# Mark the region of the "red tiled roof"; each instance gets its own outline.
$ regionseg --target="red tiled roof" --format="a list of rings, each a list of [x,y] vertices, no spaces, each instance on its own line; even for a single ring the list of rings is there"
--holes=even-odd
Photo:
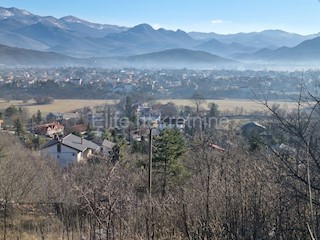
[[[87,125],[81,124],[77,124],[79,125],[75,125],[71,127],[71,130],[78,132],[82,133],[80,132],[86,132],[87,128]]]

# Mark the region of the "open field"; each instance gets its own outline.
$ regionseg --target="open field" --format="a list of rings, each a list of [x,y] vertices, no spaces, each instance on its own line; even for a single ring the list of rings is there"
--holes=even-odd
[[[222,100],[204,100],[206,101],[201,104],[202,109],[208,109],[208,104],[213,102],[218,105],[220,111],[235,111],[236,108],[243,108],[244,112],[248,113],[256,111],[262,111],[267,109],[261,104],[252,100],[248,99],[224,99]],[[176,104],[178,106],[188,106],[195,107],[195,104],[189,99],[164,99],[166,100],[162,100],[156,101],[162,104],[169,103],[167,102],[172,102]],[[291,110],[295,108],[296,108],[297,104],[296,102],[274,101],[270,101],[269,104],[271,105],[275,104],[279,104],[281,108],[285,109],[286,110]]]
[[[60,112],[62,113],[69,112],[85,107],[93,107],[107,104],[111,105],[117,103],[119,100],[101,100],[67,99],[56,99],[53,104],[43,105],[36,105],[34,101],[29,101],[28,103],[24,103],[18,100],[7,101],[3,99],[0,99],[0,111],[5,109],[12,105],[26,109],[29,114],[31,115],[37,112],[38,108],[44,115],[50,112]],[[216,103],[218,106],[220,111],[234,111],[237,109],[243,109],[243,113],[250,113],[256,111],[261,111],[265,109],[265,107],[258,103],[251,100],[245,99],[226,99],[222,100],[207,100],[201,104],[201,108],[208,109],[208,104],[212,102]],[[189,99],[165,99],[163,100],[159,100],[156,102],[163,104],[170,102],[174,103],[178,106],[190,106],[194,107],[196,105]],[[274,103],[279,104],[283,109],[290,110],[296,107],[296,102],[283,102],[285,101],[273,102],[271,100],[270,105]]]
[[[10,101],[7,101],[3,99],[0,99],[0,110],[3,110],[7,108],[12,105],[26,109],[31,115],[37,112],[38,108],[44,115],[49,113],[50,112],[59,112],[64,113],[68,112],[85,107],[91,107],[108,104],[113,104],[117,102],[117,100],[92,100],[86,99],[88,100],[80,99],[66,99],[68,100],[62,99],[55,99],[55,100],[52,104],[42,105],[36,105],[34,101],[30,101],[27,103],[23,103],[23,101],[14,100]]]

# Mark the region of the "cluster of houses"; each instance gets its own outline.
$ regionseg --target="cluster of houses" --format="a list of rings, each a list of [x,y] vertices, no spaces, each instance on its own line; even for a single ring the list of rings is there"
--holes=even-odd
[[[9,86],[12,88],[22,89],[27,93],[31,92],[41,83],[53,80],[56,85],[73,88],[78,87],[92,86],[94,90],[101,89],[100,98],[112,95],[118,95],[143,91],[155,96],[188,97],[185,93],[190,93],[190,90],[198,90],[209,96],[214,93],[216,97],[241,97],[245,98],[249,96],[253,88],[258,90],[262,87],[271,94],[279,92],[279,83],[285,92],[292,94],[296,92],[296,87],[291,81],[300,80],[301,76],[300,72],[253,71],[249,70],[245,71],[229,70],[171,70],[169,69],[163,70],[113,69],[71,68],[35,69],[19,69],[13,69],[3,70],[0,74],[0,86]],[[310,90],[316,85],[312,72],[305,72],[306,83]]]
[[[93,155],[102,154],[107,156],[111,154],[116,144],[110,141],[106,140],[102,142],[93,142],[79,136],[86,136],[87,124],[73,124],[67,127],[68,121],[77,122],[80,118],[80,113],[74,113],[63,114],[59,113],[49,113],[47,116],[47,123],[40,124],[34,127],[34,133],[51,138],[46,144],[42,146],[41,155],[49,156],[54,159],[61,165],[67,165],[72,162],[78,162],[87,159]],[[148,138],[150,128],[158,129],[160,132],[165,129],[177,129],[182,132],[184,132],[190,119],[182,117],[177,117],[161,116],[160,107],[150,105],[144,103],[133,106],[138,126],[131,128],[127,126],[125,129],[118,128],[114,126],[110,127],[109,115],[111,115],[106,107],[96,109],[86,114],[86,122],[91,124],[98,132],[102,133],[101,129],[112,129],[119,132],[126,139],[128,144],[132,141],[141,141]],[[268,132],[266,127],[256,122],[250,122],[243,125],[241,129],[242,135],[248,139],[253,136],[257,136],[265,142],[271,142],[272,137]],[[272,147],[273,150],[279,152],[290,151],[294,151],[284,144],[280,144]],[[97,134],[94,136],[101,137],[101,135]]]
[[[79,122],[80,115],[85,118],[85,122],[90,124],[95,131],[95,136],[101,137],[103,129],[108,129],[112,128],[118,130],[117,125],[109,126],[111,121],[108,115],[113,115],[108,113],[108,108],[102,107],[98,108],[92,109],[85,114],[73,113],[64,113],[66,114],[51,112],[46,117],[46,122],[33,127],[33,133],[39,135],[45,136],[51,139],[46,144],[41,147],[41,155],[49,156],[54,159],[61,165],[67,165],[72,162],[78,162],[88,158],[94,154],[110,155],[115,144],[113,142],[106,140],[99,144],[93,142],[77,135],[86,136],[87,124],[73,124],[75,123]],[[161,130],[168,128],[172,129],[177,128],[182,132],[184,131],[186,119],[182,118],[170,117],[162,118],[159,109],[155,109],[145,104],[137,104],[134,111],[138,121],[138,128],[132,129],[128,128],[123,132],[128,143],[132,141],[142,141],[142,139],[147,139],[148,132],[148,128],[152,127]],[[72,124],[68,124],[71,120]],[[117,112],[112,113],[117,115]]]
[[[88,125],[83,123],[81,125],[76,123],[80,121],[81,117],[80,113],[66,113],[50,112],[46,117],[46,122],[32,127],[32,132],[36,135],[47,137],[48,141],[42,146],[40,152],[43,157],[49,157],[57,161],[59,165],[64,166],[74,162],[79,162],[86,160],[94,155],[101,155],[108,156],[112,153],[113,149],[116,144],[110,141],[105,140],[99,144],[79,136],[86,136]],[[87,120],[91,120],[93,114],[88,114]]]

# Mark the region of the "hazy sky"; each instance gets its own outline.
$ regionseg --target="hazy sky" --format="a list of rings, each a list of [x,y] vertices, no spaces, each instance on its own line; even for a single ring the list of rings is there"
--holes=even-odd
[[[281,29],[286,31],[304,34],[316,33],[320,32],[320,0],[0,0],[0,6],[21,8],[38,15],[45,16],[50,15],[58,18],[67,15],[73,15],[92,22],[113,24],[130,27],[142,23],[147,23],[158,29],[160,27],[173,30],[180,29],[187,31],[195,31],[225,33],[229,33],[259,31],[267,29]]]

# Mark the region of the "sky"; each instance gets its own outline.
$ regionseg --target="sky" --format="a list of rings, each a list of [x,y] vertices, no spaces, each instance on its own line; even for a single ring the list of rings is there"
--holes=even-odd
[[[14,7],[26,10],[34,14],[42,16],[52,16],[59,18],[64,16],[71,15],[93,22],[99,23],[112,24],[130,27],[143,23],[151,24],[155,29],[162,28],[174,30],[180,29],[185,31],[212,32],[223,34],[258,31],[270,29],[278,29],[294,33],[305,34],[312,34],[320,32],[320,0],[213,0],[0,0],[0,6],[5,7]]]

